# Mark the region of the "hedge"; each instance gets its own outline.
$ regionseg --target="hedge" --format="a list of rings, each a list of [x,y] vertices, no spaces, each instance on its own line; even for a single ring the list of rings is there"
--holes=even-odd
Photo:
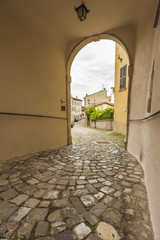
[[[104,110],[95,110],[95,108],[93,107],[90,108],[85,111],[85,112],[87,116],[87,118],[91,120],[92,121],[102,120],[109,119],[113,119],[114,117],[114,108],[108,108]]]

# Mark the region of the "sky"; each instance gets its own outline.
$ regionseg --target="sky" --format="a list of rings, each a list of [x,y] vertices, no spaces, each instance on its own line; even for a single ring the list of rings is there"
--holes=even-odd
[[[91,94],[101,90],[105,87],[107,90],[107,95],[111,95],[112,92],[110,88],[114,86],[115,56],[115,42],[108,40],[99,40],[101,41],[91,43],[87,45],[79,51],[74,60],[71,67],[71,76],[72,80],[71,87],[71,95],[74,97],[78,96],[78,98],[83,100],[86,94]]]

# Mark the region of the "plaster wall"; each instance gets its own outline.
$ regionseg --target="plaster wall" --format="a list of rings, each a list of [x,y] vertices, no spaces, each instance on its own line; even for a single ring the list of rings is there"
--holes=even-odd
[[[115,108],[114,113],[114,118],[115,122],[114,127],[114,132],[120,133],[124,135],[126,134],[127,116],[128,88],[128,78],[129,80],[128,74],[128,70],[129,62],[128,57],[126,53],[122,47],[120,45],[116,44],[115,61],[115,84],[114,103]],[[126,65],[127,65],[126,80],[126,88],[122,90],[120,90],[120,69],[125,66]],[[121,60],[119,58],[120,56]]]
[[[157,28],[153,29],[154,17],[156,16],[151,14],[139,27],[137,34],[135,50],[135,63],[134,68],[132,85],[131,92],[129,132],[128,141],[128,151],[134,155],[141,163],[143,167],[144,171],[146,185],[148,193],[149,201],[154,232],[155,232],[155,239],[158,240],[160,239],[160,206],[159,202],[160,196],[160,187],[159,189],[160,181],[160,144],[159,146],[160,138],[160,115],[157,113],[160,109],[160,89],[159,85],[160,67],[160,22]],[[149,98],[151,98],[150,106],[151,105],[150,112],[148,109]],[[156,115],[148,119],[143,119],[150,116],[157,112]]]
[[[109,130],[112,131],[113,129],[114,121],[112,120],[99,120],[95,121],[90,121],[90,127],[94,128],[103,129]]]
[[[44,118],[24,116],[11,116],[4,114],[0,116],[0,159],[4,159],[18,155],[22,155],[26,153],[34,152],[59,147],[67,144],[67,128],[66,111],[61,111],[61,98],[66,102],[66,88],[65,65],[65,55],[62,47],[58,46],[58,44],[49,42],[45,37],[40,37],[36,32],[32,32],[32,29],[27,26],[21,21],[15,17],[10,15],[6,16],[5,15],[1,16],[0,29],[1,27],[0,49],[0,81],[1,85],[0,92],[0,112],[3,113],[29,114],[38,115],[49,116],[54,118]]]
[[[111,102],[111,97],[109,96],[107,96],[107,90],[106,89],[102,90],[98,92],[94,93],[90,95],[85,94],[87,95],[84,98],[85,107],[88,108],[94,106],[98,104],[100,104],[106,101],[109,102]]]

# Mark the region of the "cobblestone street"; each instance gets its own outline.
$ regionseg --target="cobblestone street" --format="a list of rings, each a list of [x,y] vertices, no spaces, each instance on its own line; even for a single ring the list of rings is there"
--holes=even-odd
[[[92,129],[88,127],[84,127],[82,122],[78,122],[72,129],[73,145],[56,150],[47,151],[8,160],[0,162],[0,239],[10,239],[15,240],[19,239],[60,240],[74,240],[78,239],[97,240],[154,240],[153,235],[146,191],[144,184],[142,169],[136,159],[123,149],[123,136],[102,130]]]

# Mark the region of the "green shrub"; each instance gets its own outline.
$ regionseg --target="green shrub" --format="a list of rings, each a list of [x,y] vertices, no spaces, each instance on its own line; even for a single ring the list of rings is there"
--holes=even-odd
[[[108,108],[104,110],[100,111],[100,110],[95,111],[97,110],[92,111],[94,112],[91,112],[89,120],[90,119],[92,121],[102,120],[109,119],[113,119],[114,117],[114,108]]]
[[[87,109],[86,108],[85,112],[88,119],[89,121],[91,113],[95,111],[95,108],[93,107],[91,107]]]

